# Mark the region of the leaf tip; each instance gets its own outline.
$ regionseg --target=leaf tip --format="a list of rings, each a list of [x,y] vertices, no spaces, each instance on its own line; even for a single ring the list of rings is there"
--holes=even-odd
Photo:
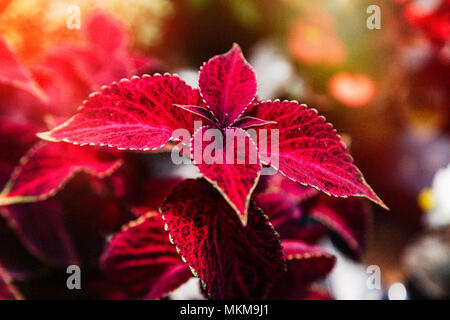
[[[231,51],[236,51],[240,53],[242,53],[242,51],[238,43],[234,42],[233,42],[232,46]]]
[[[36,136],[41,139],[46,141],[53,142],[59,142],[59,141],[51,136],[51,131],[45,131],[47,132],[42,132],[36,133]]]
[[[376,195],[376,200],[373,200],[373,201],[387,211],[391,211],[389,207],[377,196]]]
[[[243,215],[239,213],[238,216],[243,226],[246,227],[248,223],[248,209],[245,209],[245,211]]]

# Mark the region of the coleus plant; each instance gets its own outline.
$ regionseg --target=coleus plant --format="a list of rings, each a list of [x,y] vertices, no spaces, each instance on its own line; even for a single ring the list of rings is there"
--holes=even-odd
[[[41,139],[56,142],[67,142],[79,145],[106,146],[122,150],[151,151],[160,149],[170,141],[179,139],[173,132],[181,128],[189,130],[194,138],[208,128],[229,129],[236,132],[251,127],[263,127],[279,129],[278,153],[274,155],[272,150],[259,150],[260,160],[253,164],[201,164],[197,167],[207,180],[222,193],[229,204],[234,208],[244,224],[246,223],[250,196],[259,179],[262,164],[270,164],[270,158],[279,158],[279,171],[293,180],[316,188],[327,194],[340,197],[355,196],[366,197],[384,207],[383,203],[365,181],[335,130],[316,111],[294,101],[255,101],[257,83],[254,72],[246,62],[239,47],[235,44],[229,53],[211,58],[201,69],[199,82],[200,90],[193,89],[176,76],[168,74],[124,79],[90,95],[75,116],[53,130],[38,134]],[[245,141],[245,146],[251,154],[258,146],[249,136]],[[194,132],[194,120],[207,119],[208,124]],[[266,138],[259,138],[270,141],[270,130]],[[190,146],[195,154],[195,143]],[[227,153],[224,147],[221,152]]]
[[[315,247],[288,239],[283,241],[285,248],[280,245],[279,236],[268,219],[251,198],[263,166],[274,165],[270,159],[279,159],[276,169],[292,180],[337,197],[365,197],[386,208],[365,181],[335,130],[317,111],[295,101],[259,101],[255,98],[257,86],[255,74],[244,58],[238,45],[234,45],[228,53],[214,57],[207,62],[200,71],[199,90],[190,87],[176,75],[165,74],[124,79],[90,95],[72,118],[50,131],[38,134],[40,138],[53,142],[65,142],[83,146],[107,146],[118,150],[151,151],[161,149],[171,141],[176,142],[180,140],[175,132],[179,128],[187,130],[193,137],[191,142],[182,141],[178,145],[185,154],[191,151],[191,156],[197,152],[196,138],[211,128],[243,134],[245,148],[249,154],[257,154],[257,159],[243,163],[203,163],[194,161],[205,180],[187,180],[176,185],[167,197],[160,210],[164,225],[177,252],[188,265],[194,275],[201,278],[205,291],[214,299],[271,297],[273,293],[287,290],[277,290],[286,279],[298,276],[296,270],[301,263],[288,262],[311,258],[324,268],[311,268],[318,273],[304,278],[300,277],[302,291],[291,295],[295,297],[308,297],[310,280],[322,277],[332,268],[333,258]],[[143,217],[114,238],[102,261],[105,268],[114,274],[116,270],[132,270],[152,264],[160,273],[149,274],[151,269],[121,273],[122,282],[131,283],[133,294],[144,293],[139,281],[142,276],[153,284],[148,297],[160,297],[187,279],[186,268],[181,267],[166,243],[158,244],[162,239],[155,233],[152,215]],[[272,130],[266,137],[260,134],[261,128],[276,129],[280,139],[276,147],[269,150],[258,148],[255,140],[270,142]],[[153,253],[151,257],[129,261],[130,253],[139,254],[143,247]],[[217,149],[219,159],[228,158],[229,148]],[[256,137],[248,135],[244,129],[256,128]],[[195,129],[195,121],[207,121],[205,126]],[[239,156],[234,152],[232,158]]]

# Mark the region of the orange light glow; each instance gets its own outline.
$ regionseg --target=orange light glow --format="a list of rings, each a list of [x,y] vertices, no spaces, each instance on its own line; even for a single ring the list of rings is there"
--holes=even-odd
[[[376,91],[376,86],[373,80],[369,76],[362,74],[353,74],[345,72],[340,72],[335,75],[329,80],[328,89],[331,95],[339,102],[349,107],[357,108],[362,107],[371,102],[375,95]]]

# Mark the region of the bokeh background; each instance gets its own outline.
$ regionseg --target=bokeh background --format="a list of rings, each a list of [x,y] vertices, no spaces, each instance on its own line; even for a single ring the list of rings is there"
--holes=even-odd
[[[228,51],[233,42],[239,43],[250,63],[254,66],[259,84],[258,95],[261,99],[294,99],[318,109],[340,132],[367,181],[390,208],[390,213],[374,206],[374,218],[368,250],[361,265],[342,259],[329,281],[333,285],[336,298],[376,299],[402,297],[404,287],[409,298],[450,298],[450,67],[450,2],[445,0],[386,0],[376,1],[354,0],[133,0],[126,1],[111,0],[12,0],[0,2],[0,33],[24,65],[30,68],[40,63],[56,45],[83,45],[86,41],[83,31],[85,18],[94,12],[107,12],[121,23],[126,33],[128,50],[137,55],[150,58],[153,64],[149,69],[162,72],[176,72],[190,84],[196,85],[197,69],[211,56]],[[366,288],[367,265],[380,266],[383,289],[374,293]],[[69,5],[78,5],[81,10],[81,29],[70,29],[66,26]],[[380,7],[380,29],[369,29],[366,23],[371,14],[366,11],[371,4]],[[7,101],[10,91],[2,88],[0,100]],[[105,58],[104,64],[114,63]]]

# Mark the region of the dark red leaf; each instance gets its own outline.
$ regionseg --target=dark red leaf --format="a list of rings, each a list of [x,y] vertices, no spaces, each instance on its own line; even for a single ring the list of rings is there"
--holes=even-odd
[[[233,123],[233,127],[237,127],[239,128],[246,129],[254,127],[263,126],[269,124],[276,124],[276,122],[274,121],[268,121],[261,119],[253,117],[247,116],[242,116],[244,117],[240,117]]]
[[[325,227],[319,223],[307,223],[305,224],[287,224],[281,229],[279,231],[283,238],[295,239],[310,244],[315,244],[326,236],[328,231],[326,227]]]
[[[278,230],[286,224],[291,224],[299,221],[302,216],[302,212],[295,202],[287,195],[283,193],[279,192],[269,192],[271,191],[257,194],[255,198],[258,205],[269,217],[276,230]]]
[[[72,264],[78,264],[79,262],[75,247],[69,234],[64,221],[63,211],[59,203],[52,199],[38,203],[20,204],[0,208],[0,214],[5,218],[9,225],[15,232],[24,245],[34,256],[47,263],[65,266]]]
[[[12,284],[12,280],[11,279],[1,267],[0,268],[0,300],[15,300],[22,299],[21,296],[17,290]]]
[[[16,166],[20,159],[35,142],[37,140],[35,135],[34,128],[29,124],[6,121],[2,119],[1,121],[0,134],[0,149],[3,150],[0,154],[0,187],[4,186],[8,180],[15,166]]]
[[[178,178],[158,177],[156,178],[148,179],[144,184],[139,193],[142,195],[133,205],[132,209],[135,214],[139,216],[147,214],[150,211],[154,211],[159,209],[170,190],[174,185],[183,179]]]
[[[0,213],[0,232],[2,240],[0,243],[0,264],[12,278],[22,281],[22,280],[31,278],[42,266],[42,262],[32,255],[19,238],[17,233],[13,230],[11,228],[9,224]]]
[[[333,298],[327,290],[311,289],[307,290],[306,290],[302,298],[304,300],[333,300]]]
[[[325,196],[322,196],[318,202],[310,209],[310,216],[323,224],[329,229],[337,234],[351,251],[353,257],[359,259],[365,251],[368,239],[368,235],[371,223],[371,215],[368,205],[362,200],[353,198],[345,199],[338,199]]]
[[[175,249],[175,247],[170,244],[168,235],[164,230],[164,225],[158,213],[151,212],[130,223],[120,232],[113,237],[104,252],[101,258],[101,266],[104,271],[110,278],[125,286],[132,296],[143,296],[146,292],[146,298],[151,299],[159,299],[185,282],[192,276],[187,265],[182,262]]]
[[[64,205],[64,211],[70,222],[70,226],[77,229],[76,233],[83,233],[81,239],[84,243],[86,233],[101,234],[107,235],[119,231],[124,224],[136,217],[114,192],[110,185],[110,178],[113,179],[116,174],[106,179],[101,179],[84,174],[80,174],[70,181],[63,191],[59,192],[56,199]],[[91,245],[91,251],[94,247]]]
[[[284,248],[284,252],[287,260],[287,271],[271,292],[269,297],[275,299],[303,299],[305,296],[305,289],[309,287],[311,283],[325,277],[332,269],[335,263],[335,257],[317,247],[309,245],[300,241],[290,240],[283,240],[282,244]]]
[[[180,105],[176,104],[174,105],[180,108],[193,113],[209,121],[214,123],[218,123],[218,121],[215,117],[214,115],[208,108],[199,106],[185,105]]]
[[[213,299],[259,299],[265,297],[271,287],[284,271],[285,263],[282,257],[281,246],[273,228],[262,213],[252,204],[249,208],[248,226],[243,226],[223,197],[204,180],[185,180],[172,189],[161,209],[167,229],[175,245],[196,276],[200,277],[207,291]]]
[[[265,192],[259,193],[255,195],[255,200],[259,207],[263,209],[264,213],[268,215],[272,223],[282,239],[293,239],[302,241],[308,243],[315,243],[320,239],[327,234],[327,229],[319,223],[314,222],[312,223],[307,222],[305,215],[301,206],[297,204],[291,195],[270,185]]]

